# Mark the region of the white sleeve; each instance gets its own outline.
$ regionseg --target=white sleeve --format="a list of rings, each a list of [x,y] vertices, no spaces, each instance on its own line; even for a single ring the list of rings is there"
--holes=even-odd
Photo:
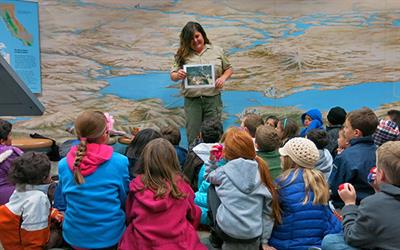
[[[49,223],[50,206],[50,202],[46,194],[40,191],[33,191],[31,196],[25,201],[23,205],[22,216],[22,221],[21,228],[27,231],[34,231],[43,229],[48,227]]]

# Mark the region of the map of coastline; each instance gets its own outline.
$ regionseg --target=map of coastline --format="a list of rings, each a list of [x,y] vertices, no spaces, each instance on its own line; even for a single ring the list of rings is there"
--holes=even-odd
[[[24,45],[27,46],[32,46],[33,41],[33,37],[18,20],[15,15],[15,6],[12,4],[0,4],[0,14],[8,29],[11,33],[12,35],[21,40]]]

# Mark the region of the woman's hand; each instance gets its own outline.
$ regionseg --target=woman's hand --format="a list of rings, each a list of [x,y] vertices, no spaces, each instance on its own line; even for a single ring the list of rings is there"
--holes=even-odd
[[[273,247],[268,245],[269,244],[262,244],[262,249],[265,250],[275,250],[277,249]]]
[[[356,192],[353,186],[349,183],[345,183],[344,186],[344,188],[338,192],[339,194],[339,195],[345,204],[346,205],[355,205],[356,201]]]
[[[186,78],[186,73],[183,69],[179,69],[176,73],[177,73],[177,80],[182,80]]]
[[[219,77],[221,78],[216,79],[215,84],[215,88],[218,89],[222,89],[224,85],[224,83],[226,79],[223,77]]]

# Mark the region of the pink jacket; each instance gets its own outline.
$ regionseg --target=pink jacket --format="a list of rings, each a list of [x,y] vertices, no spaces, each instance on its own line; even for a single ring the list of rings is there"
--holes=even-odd
[[[168,195],[161,199],[154,200],[154,192],[148,189],[140,191],[144,186],[141,180],[141,174],[130,183],[130,190],[126,204],[127,228],[119,244],[119,249],[125,250],[142,249],[162,250],[193,249],[207,249],[200,241],[195,228],[199,222],[201,214],[201,209],[194,204],[194,193],[189,185],[179,176],[177,183],[179,189],[188,195],[182,199],[175,199]]]

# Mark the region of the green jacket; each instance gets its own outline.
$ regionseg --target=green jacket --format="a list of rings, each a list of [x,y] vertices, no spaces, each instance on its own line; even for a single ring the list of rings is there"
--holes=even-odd
[[[257,155],[263,159],[265,161],[266,161],[269,167],[270,173],[273,180],[274,180],[280,175],[282,171],[280,159],[280,155],[278,151],[276,150],[277,151],[265,152],[261,151],[257,151]]]

